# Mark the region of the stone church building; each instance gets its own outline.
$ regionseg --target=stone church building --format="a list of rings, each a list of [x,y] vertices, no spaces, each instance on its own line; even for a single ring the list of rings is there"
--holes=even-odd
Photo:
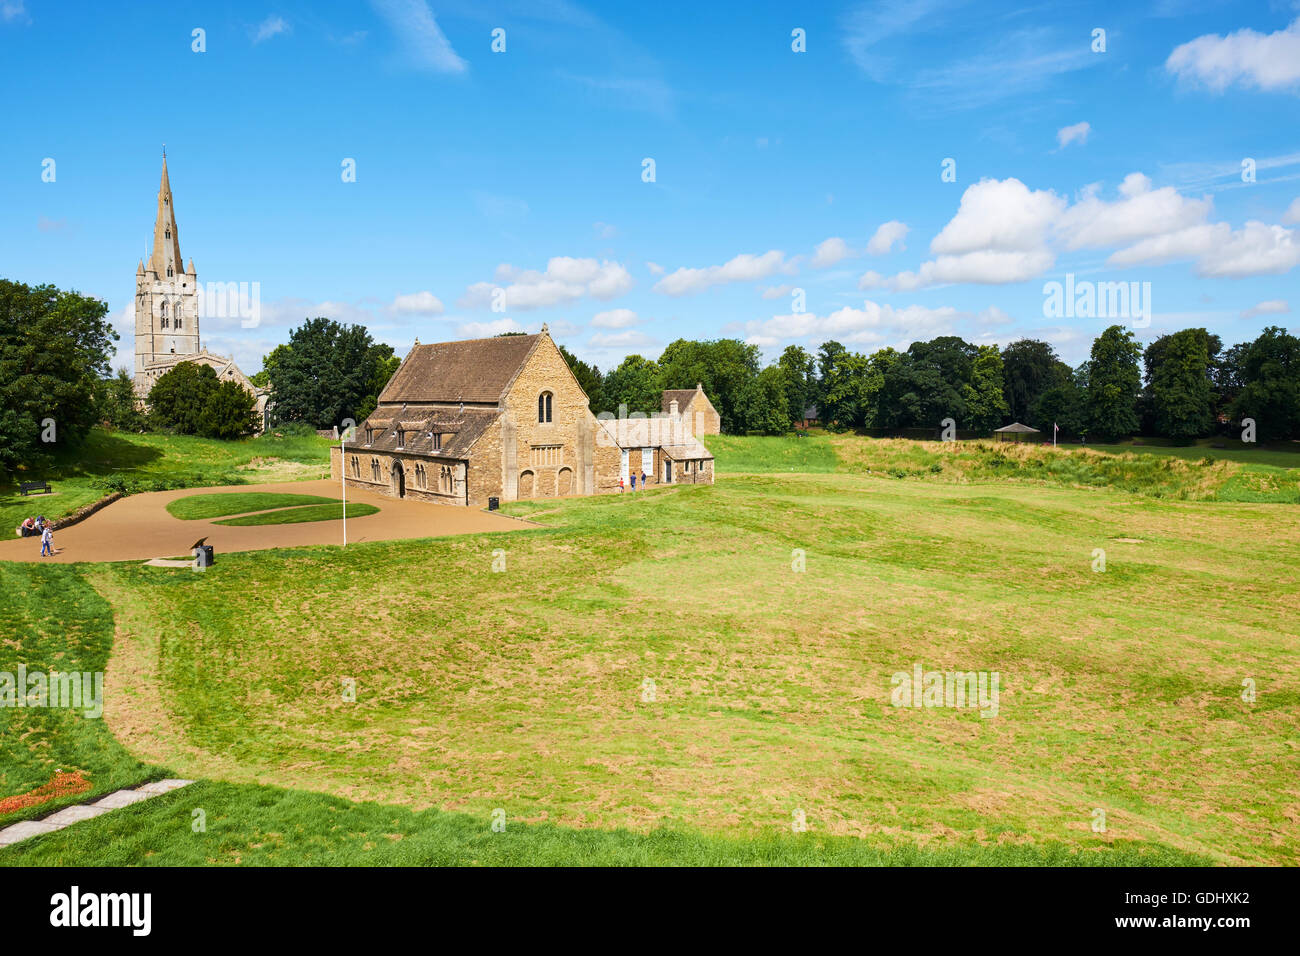
[[[676,483],[713,483],[713,455],[694,437],[689,419],[663,414],[620,421],[591,413],[588,399],[544,325],[540,333],[423,345],[416,343],[380,395],[376,409],[350,439],[332,449],[332,477],[387,495],[482,508],[492,496],[503,501],[616,492],[644,473],[650,487]]]
[[[199,322],[201,292],[193,260],[184,269],[166,158],[164,153],[151,255],[148,261],[141,260],[136,273],[135,320],[135,359],[134,382],[136,395],[144,401],[157,379],[183,361],[212,366],[220,381],[233,380],[257,397],[258,420],[265,420],[266,391],[255,387],[230,357],[215,354],[201,347]]]

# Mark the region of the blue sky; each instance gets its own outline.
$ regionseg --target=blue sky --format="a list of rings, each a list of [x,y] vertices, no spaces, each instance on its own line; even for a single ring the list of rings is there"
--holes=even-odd
[[[166,142],[183,256],[194,259],[201,282],[259,282],[261,324],[245,329],[238,318],[203,320],[204,345],[234,356],[248,373],[308,315],[363,323],[394,348],[548,323],[557,340],[606,369],[632,351],[654,357],[673,338],[735,336],[760,344],[766,356],[833,337],[862,352],[948,333],[999,345],[1025,334],[1049,339],[1075,365],[1110,318],[1045,315],[1045,282],[1149,282],[1153,316],[1138,338],[1201,324],[1235,344],[1271,324],[1300,324],[1300,3],[996,4],[907,0],[842,4],[375,2],[76,3],[0,0],[0,74],[6,139],[0,147],[0,276],[73,288],[108,301],[129,359],[134,268],[151,241],[162,144]],[[505,30],[505,53],[491,51],[494,29]],[[944,159],[955,160],[955,182],[942,181]],[[55,160],[54,182],[41,181],[44,160]],[[793,30],[804,30],[806,52],[794,52]],[[356,161],[356,182],[341,177],[346,159]],[[1243,182],[1244,159],[1254,159],[1254,182]],[[654,182],[643,181],[644,159],[654,159]],[[204,30],[205,52],[194,52],[194,29]]]

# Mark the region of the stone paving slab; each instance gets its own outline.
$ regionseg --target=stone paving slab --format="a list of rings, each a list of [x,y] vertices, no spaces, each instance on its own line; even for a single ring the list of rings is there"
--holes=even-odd
[[[109,808],[83,804],[68,807],[53,814],[39,822],[52,825],[58,828],[62,828],[77,822],[95,817],[109,812]]]
[[[193,784],[193,780],[170,778],[143,785],[135,789],[122,789],[108,795],[93,803],[69,806],[39,821],[24,821],[0,830],[0,847],[8,846],[31,837],[59,830],[78,822],[96,817],[103,814]]]
[[[33,836],[56,831],[62,827],[41,821],[24,821],[0,830],[0,846],[7,846]]]
[[[108,809],[118,809],[150,798],[154,794],[128,789],[123,789],[110,794],[91,805]]]

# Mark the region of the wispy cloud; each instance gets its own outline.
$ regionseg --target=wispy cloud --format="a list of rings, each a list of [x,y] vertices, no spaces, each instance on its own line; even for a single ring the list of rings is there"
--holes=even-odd
[[[3,0],[0,4],[0,19],[7,23],[26,23],[30,22],[23,0]]]
[[[372,5],[393,31],[406,54],[410,65],[416,68],[446,73],[464,73],[469,65],[455,52],[425,0],[371,0]]]
[[[580,75],[561,71],[559,75],[563,78],[580,85],[597,98],[606,100],[615,106],[645,111],[661,116],[671,116],[674,109],[674,95],[672,89],[662,80],[656,77],[645,77],[610,75],[606,76]]]
[[[259,44],[278,35],[291,32],[291,27],[283,18],[277,15],[271,15],[257,26],[253,36],[253,44]]]
[[[1091,129],[1089,122],[1084,121],[1064,127],[1057,131],[1058,149],[1062,149],[1073,142],[1085,143]]]

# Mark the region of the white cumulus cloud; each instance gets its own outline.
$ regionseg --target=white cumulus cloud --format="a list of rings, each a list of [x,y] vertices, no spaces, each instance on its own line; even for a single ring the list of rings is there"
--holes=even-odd
[[[889,253],[895,243],[899,243],[900,250],[905,249],[902,242],[909,230],[908,226],[898,220],[891,220],[880,225],[869,241],[866,248],[867,253],[873,255],[881,255]]]
[[[588,296],[602,300],[612,299],[628,291],[633,285],[632,277],[621,263],[590,258],[552,257],[544,271],[518,269],[509,263],[497,266],[494,282],[480,282],[471,284],[458,302],[460,306],[470,308],[492,306],[497,289],[503,291],[505,308],[523,310],[561,305]]]
[[[775,249],[761,255],[743,254],[736,256],[724,264],[698,268],[680,268],[664,277],[653,287],[654,291],[671,296],[680,296],[699,292],[711,287],[735,282],[750,281],[767,278],[779,272],[793,272],[793,265],[786,260],[783,252]]]
[[[1245,28],[1226,35],[1206,34],[1175,48],[1166,60],[1166,70],[1184,80],[1220,92],[1233,85],[1268,91],[1300,91],[1300,17],[1285,28],[1268,34]]]
[[[393,312],[400,314],[417,314],[440,315],[444,310],[443,303],[429,291],[421,291],[416,293],[397,295],[393,301],[390,307]]]
[[[1090,124],[1085,121],[1064,127],[1057,131],[1058,149],[1063,148],[1073,142],[1085,143],[1090,132]]]

